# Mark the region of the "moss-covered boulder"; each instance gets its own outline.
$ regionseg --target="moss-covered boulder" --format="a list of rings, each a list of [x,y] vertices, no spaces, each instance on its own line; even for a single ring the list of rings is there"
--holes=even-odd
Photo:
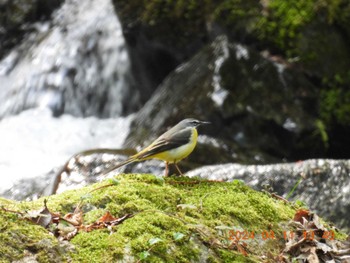
[[[30,202],[18,202],[1,199],[0,204],[6,210],[0,209],[0,262],[9,262],[24,259],[34,259],[40,262],[85,262],[93,260],[95,262],[135,262],[139,260],[147,262],[260,262],[263,257],[274,263],[274,257],[283,250],[285,243],[282,232],[288,230],[287,223],[295,215],[295,208],[278,199],[271,198],[268,194],[255,191],[237,181],[229,183],[204,181],[191,178],[159,178],[152,175],[136,175],[131,174],[117,177],[113,184],[107,187],[102,187],[111,183],[106,181],[82,189],[69,191],[48,197],[47,206],[51,212],[58,212],[62,215],[72,212],[80,202],[83,211],[84,225],[92,224],[107,211],[118,218],[128,214],[134,215],[117,226],[86,232],[80,231],[68,242],[59,241],[45,228],[23,219],[24,217],[9,211],[19,211],[27,215],[26,211],[40,209],[43,205],[43,199]],[[243,256],[242,251],[238,252],[232,241],[233,230],[246,231],[250,233],[249,239],[244,241],[248,244],[244,249],[249,255]],[[263,240],[261,236],[263,231],[273,232],[276,238]]]

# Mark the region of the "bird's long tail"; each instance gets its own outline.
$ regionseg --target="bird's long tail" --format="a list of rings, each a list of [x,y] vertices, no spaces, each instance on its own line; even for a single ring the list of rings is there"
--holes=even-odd
[[[116,165],[112,166],[109,168],[108,168],[102,172],[102,175],[104,175],[110,172],[112,172],[112,171],[125,165],[136,161],[138,159],[134,158],[130,158]]]

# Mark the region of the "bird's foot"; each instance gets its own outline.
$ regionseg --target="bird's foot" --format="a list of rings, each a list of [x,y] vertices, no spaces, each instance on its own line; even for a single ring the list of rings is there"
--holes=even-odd
[[[174,163],[174,164],[176,168],[179,173],[180,176],[183,176],[183,174],[176,163]]]
[[[169,174],[169,166],[168,162],[165,162],[165,172],[164,177],[168,177],[169,176],[168,172]]]

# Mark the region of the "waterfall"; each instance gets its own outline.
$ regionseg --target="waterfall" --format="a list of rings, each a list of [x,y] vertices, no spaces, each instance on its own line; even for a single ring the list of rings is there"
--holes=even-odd
[[[56,116],[66,113],[76,116],[97,116],[101,117],[120,116],[137,105],[139,97],[138,92],[134,90],[130,73],[130,63],[120,23],[114,11],[113,6],[110,0],[66,0],[59,9],[54,12],[50,21],[42,22],[31,25],[35,29],[29,34],[12,50],[0,62],[0,81],[2,86],[0,92],[0,118],[18,113],[26,109],[36,107],[49,107]]]
[[[125,118],[120,116],[128,113],[137,107],[139,98],[138,91],[134,90],[133,80],[130,71],[130,62],[120,23],[110,0],[66,0],[52,15],[50,21],[37,22],[30,26],[34,28],[22,40],[0,60],[0,146],[0,192],[10,188],[18,181],[24,178],[34,178],[46,174],[65,163],[74,153],[93,148],[116,148],[121,147],[127,134],[131,116]]]

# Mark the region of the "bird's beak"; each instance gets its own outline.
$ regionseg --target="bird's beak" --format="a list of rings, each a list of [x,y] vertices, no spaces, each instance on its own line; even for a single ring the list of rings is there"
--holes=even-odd
[[[200,121],[200,125],[204,125],[211,124],[211,122],[204,121]]]

